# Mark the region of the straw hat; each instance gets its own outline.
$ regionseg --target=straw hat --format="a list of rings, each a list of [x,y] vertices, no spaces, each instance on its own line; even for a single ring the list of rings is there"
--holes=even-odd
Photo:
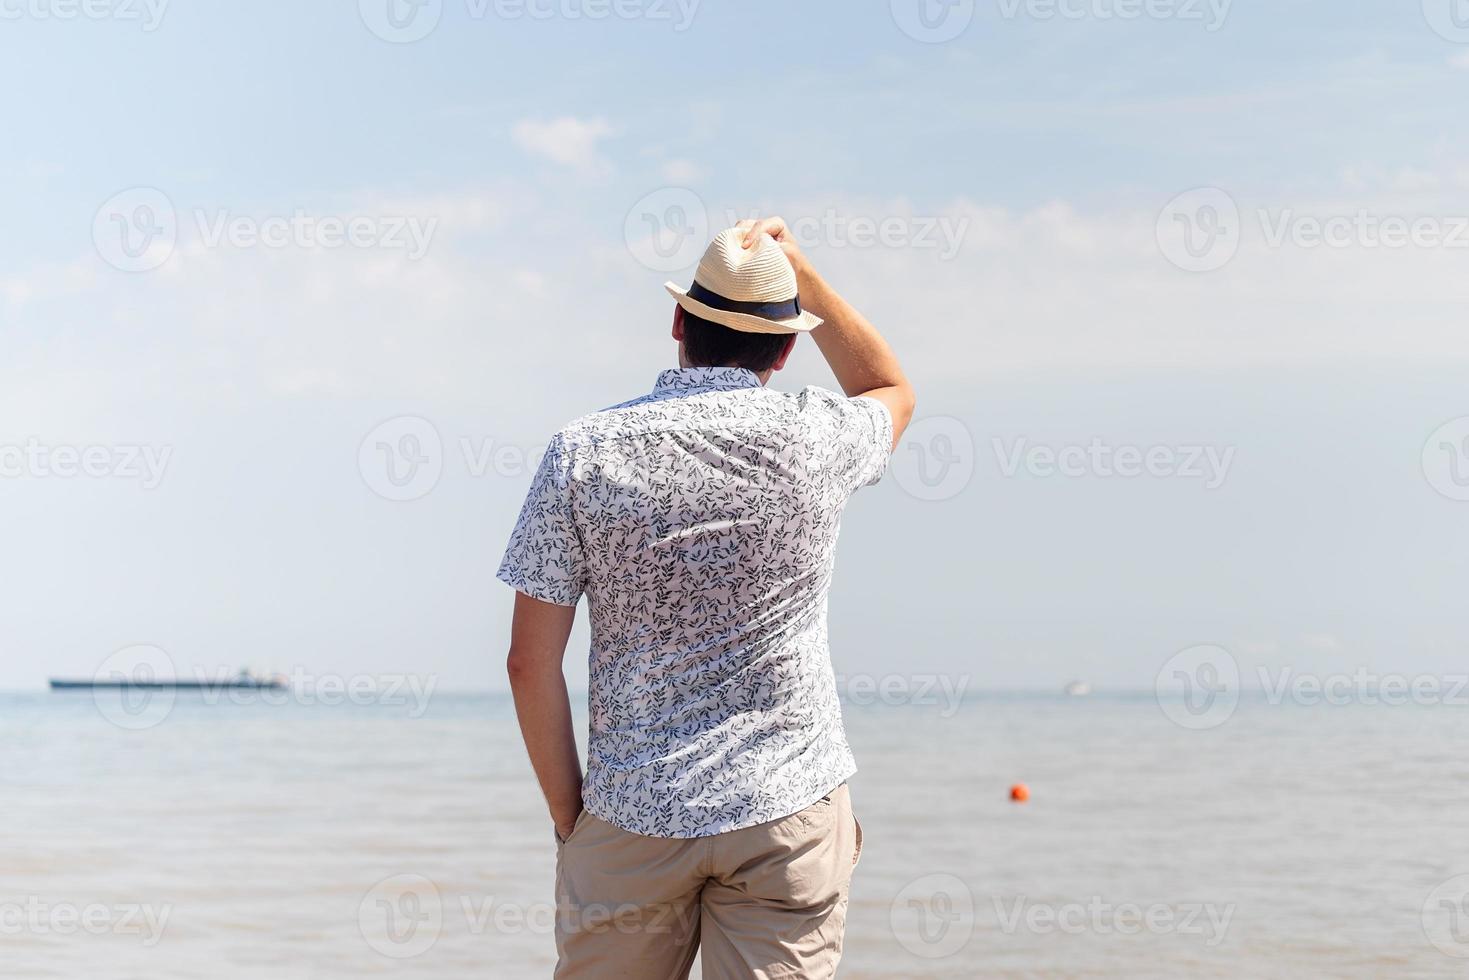
[[[665,287],[683,309],[694,315],[737,331],[768,334],[807,333],[823,321],[800,307],[796,274],[780,246],[770,235],[764,233],[750,249],[742,247],[744,232],[735,227],[717,234],[699,263],[693,283],[687,291],[670,282]]]

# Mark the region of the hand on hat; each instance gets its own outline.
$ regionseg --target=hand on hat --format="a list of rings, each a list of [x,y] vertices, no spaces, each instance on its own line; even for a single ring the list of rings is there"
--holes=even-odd
[[[742,244],[744,248],[749,249],[758,241],[761,234],[769,234],[781,247],[783,251],[794,267],[799,271],[804,257],[784,219],[779,216],[762,219],[747,219],[738,223],[735,227],[744,233]]]

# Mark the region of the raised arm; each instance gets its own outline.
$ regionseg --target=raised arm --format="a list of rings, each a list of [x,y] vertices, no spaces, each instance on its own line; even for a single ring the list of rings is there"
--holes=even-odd
[[[824,320],[811,334],[844,392],[849,397],[861,395],[882,401],[888,408],[893,420],[893,444],[895,448],[913,413],[915,402],[914,393],[893,352],[876,328],[817,273],[799,248],[783,219],[776,217],[742,222],[739,226],[745,233],[744,246],[749,247],[763,234],[769,234],[779,243],[795,269],[802,306]]]

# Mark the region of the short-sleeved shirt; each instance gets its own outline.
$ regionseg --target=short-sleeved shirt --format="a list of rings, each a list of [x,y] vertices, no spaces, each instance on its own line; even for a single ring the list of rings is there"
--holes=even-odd
[[[695,838],[731,831],[791,815],[816,802],[856,772],[843,727],[828,645],[827,603],[842,510],[855,489],[879,481],[891,454],[892,419],[884,403],[867,397],[848,398],[814,386],[792,393],[767,389],[751,371],[733,368],[691,368],[662,372],[651,394],[574,421],[554,437],[536,474],[498,574],[501,580],[535,599],[573,606],[585,592],[590,612],[588,767],[582,793],[586,810],[624,830],[653,837]]]

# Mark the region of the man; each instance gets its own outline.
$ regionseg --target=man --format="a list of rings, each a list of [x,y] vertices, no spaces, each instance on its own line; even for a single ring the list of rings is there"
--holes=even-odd
[[[848,885],[861,846],[845,783],[856,769],[844,733],[827,642],[827,594],[842,509],[853,490],[878,480],[913,411],[914,393],[880,334],[814,272],[781,219],[746,222],[716,237],[687,291],[670,284],[680,368],[663,372],[651,394],[573,422],[550,442],[498,573],[516,592],[508,667],[522,734],[553,819],[557,844],[557,978],[686,978],[700,945],[705,978],[833,977],[842,947]],[[587,594],[591,620],[588,770],[583,778],[561,664],[579,596]],[[788,359],[798,334],[811,333],[846,396],[814,387],[786,394],[763,387]]]

